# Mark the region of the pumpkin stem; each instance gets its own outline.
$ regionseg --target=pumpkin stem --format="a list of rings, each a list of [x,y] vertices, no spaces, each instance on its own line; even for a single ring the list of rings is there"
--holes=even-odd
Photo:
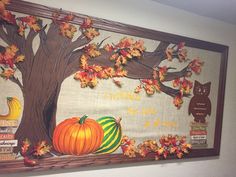
[[[84,123],[86,118],[88,118],[88,115],[85,115],[81,117],[79,121],[79,124],[83,124]]]

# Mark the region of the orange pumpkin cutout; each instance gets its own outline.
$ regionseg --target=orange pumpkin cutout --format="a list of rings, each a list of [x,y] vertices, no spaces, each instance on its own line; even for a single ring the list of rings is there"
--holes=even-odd
[[[64,154],[79,155],[88,154],[96,151],[100,146],[102,142],[104,134],[102,127],[94,120],[89,118],[86,114],[85,116],[81,117],[82,118],[77,117],[69,118],[57,125],[54,131],[53,138],[53,145],[56,151],[57,151]]]

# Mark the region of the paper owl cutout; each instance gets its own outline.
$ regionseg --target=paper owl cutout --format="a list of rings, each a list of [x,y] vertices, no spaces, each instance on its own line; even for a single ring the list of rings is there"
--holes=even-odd
[[[193,92],[194,96],[191,98],[188,111],[189,115],[193,115],[195,123],[196,122],[205,123],[206,121],[205,119],[207,115],[211,116],[211,102],[209,98],[208,97],[210,93],[211,82],[210,82],[203,84],[202,84],[195,80]]]

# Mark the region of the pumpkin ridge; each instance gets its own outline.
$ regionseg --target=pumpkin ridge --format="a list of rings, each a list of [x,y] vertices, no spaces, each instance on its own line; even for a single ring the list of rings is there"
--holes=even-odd
[[[59,141],[58,141],[60,134],[60,130],[66,125],[65,122],[71,122],[71,119],[66,119],[68,120],[65,120],[59,124],[57,126],[54,131],[53,136],[53,145],[55,149],[55,150],[60,151],[59,148]]]
[[[63,155],[65,153],[64,148],[64,141],[66,134],[67,129],[72,125],[73,125],[73,122],[69,122],[69,121],[65,123],[65,127],[64,125],[63,128],[61,132],[60,133],[58,140],[59,144],[59,149],[61,153],[62,151]]]
[[[93,149],[97,147],[95,147],[96,143],[96,138],[97,140],[96,134],[97,130],[96,132],[96,124],[95,124],[89,122],[88,124],[91,132],[91,142],[90,147],[88,151],[91,152],[93,152]]]
[[[80,128],[80,125],[77,123],[73,125],[73,130],[71,130],[70,136],[71,134],[69,141],[69,148],[68,149],[70,154],[75,154],[74,151],[75,153],[76,145],[75,147],[76,143],[75,145],[76,141],[76,137]]]
[[[85,125],[85,135],[86,133],[85,138],[86,136],[85,141],[85,145],[83,150],[83,154],[85,154],[89,153],[89,149],[90,151],[89,147],[91,144],[92,139],[91,130],[87,123]]]

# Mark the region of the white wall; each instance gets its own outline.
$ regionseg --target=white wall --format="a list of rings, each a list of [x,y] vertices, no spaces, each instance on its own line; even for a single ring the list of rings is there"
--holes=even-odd
[[[137,0],[121,0],[119,1],[111,0],[51,0],[41,0],[40,3],[48,6],[52,6],[89,15],[143,27],[199,39],[227,45],[230,47],[229,56],[226,91],[222,139],[221,150],[221,155],[217,158],[206,158],[175,161],[165,161],[154,163],[142,163],[137,166],[127,165],[118,165],[94,168],[81,168],[78,170],[64,170],[35,173],[21,174],[3,175],[4,177],[33,176],[58,177],[66,176],[67,177],[72,177],[76,176],[85,177],[142,177],[146,176],[153,177],[185,177],[189,176],[196,177],[232,177],[236,176],[235,172],[236,154],[236,135],[235,131],[236,127],[236,118],[235,120],[236,111],[235,107],[236,103],[236,81],[235,77],[236,55],[236,26],[222,22],[188,13],[184,11],[162,5],[149,0],[135,1]],[[33,2],[39,2],[35,0],[26,0]]]

